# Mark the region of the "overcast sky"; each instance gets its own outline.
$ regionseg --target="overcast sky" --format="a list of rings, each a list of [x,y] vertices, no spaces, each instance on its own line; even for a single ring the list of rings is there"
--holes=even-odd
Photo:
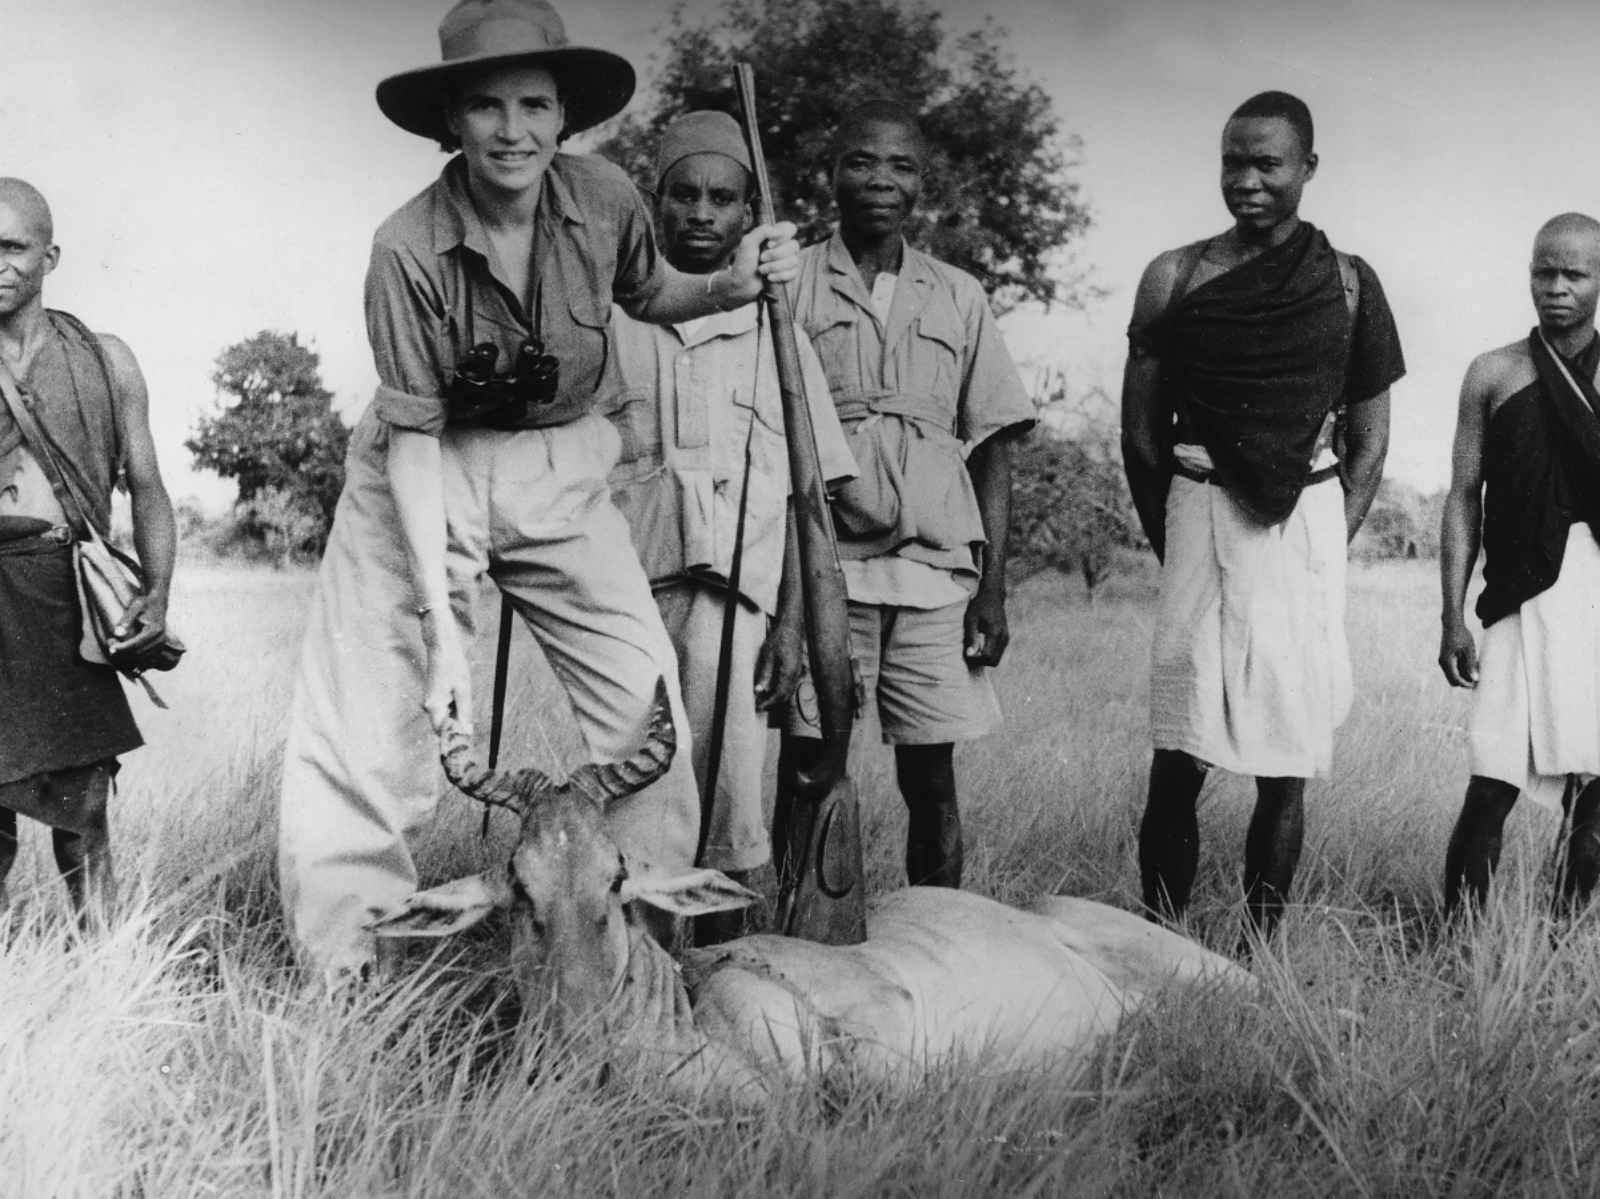
[[[1316,0],[1315,4],[1266,0],[952,0],[937,5],[954,33],[992,16],[1008,28],[1018,64],[1053,97],[1063,128],[1082,137],[1077,177],[1097,222],[1076,253],[1108,295],[1084,313],[1017,314],[1005,324],[1019,362],[1063,367],[1076,385],[1118,387],[1131,297],[1142,265],[1160,250],[1223,230],[1228,220],[1217,192],[1217,142],[1228,110],[1267,87],[1295,91],[1312,105],[1322,164],[1301,211],[1377,269],[1395,309],[1411,373],[1397,388],[1390,472],[1427,490],[1445,484],[1458,380],[1474,353],[1525,335],[1533,319],[1526,291],[1527,249],[1544,218],[1571,209],[1600,213],[1600,160],[1592,131],[1600,105],[1600,27],[1592,4],[1555,0]],[[63,257],[46,298],[131,343],[151,384],[156,441],[175,494],[223,503],[232,489],[191,471],[181,441],[213,397],[208,375],[221,348],[264,328],[296,330],[322,354],[324,378],[350,413],[366,402],[374,381],[361,323],[361,283],[373,228],[430,181],[444,161],[434,147],[387,124],[371,98],[380,77],[435,60],[441,0],[54,0],[12,5],[5,18],[5,69],[0,74],[0,171],[36,182],[53,202]],[[666,0],[594,0],[562,5],[573,41],[602,45],[630,57],[645,79],[670,7]]]

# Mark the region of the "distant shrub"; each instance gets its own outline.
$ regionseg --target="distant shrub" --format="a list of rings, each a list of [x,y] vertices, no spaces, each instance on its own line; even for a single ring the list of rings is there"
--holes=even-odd
[[[298,556],[318,552],[325,538],[326,532],[322,514],[302,496],[286,488],[268,487],[260,490],[250,499],[239,504],[238,511],[244,531],[260,539],[280,570],[291,565]]]
[[[1365,521],[1351,547],[1351,557],[1360,560],[1433,560],[1438,558],[1444,491],[1425,495],[1405,483],[1387,477],[1381,483],[1376,497]]]
[[[1108,396],[1098,389],[1069,397],[1064,380],[1055,376],[1046,379],[1039,401],[1042,422],[1020,445],[1012,461],[1011,574],[1018,579],[1050,569],[1081,574],[1092,601],[1100,584],[1117,569],[1122,552],[1145,545],[1123,472],[1115,414]]]

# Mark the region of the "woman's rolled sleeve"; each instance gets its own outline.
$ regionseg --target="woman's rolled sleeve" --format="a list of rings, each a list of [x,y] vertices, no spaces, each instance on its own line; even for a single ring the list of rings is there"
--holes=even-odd
[[[439,437],[446,424],[446,407],[441,393],[446,369],[438,355],[446,312],[441,298],[435,295],[426,275],[400,250],[375,241],[366,280],[365,305],[368,335],[379,380],[373,403],[378,417],[390,425]]]
[[[612,282],[612,299],[631,316],[637,317],[660,290],[665,280],[664,262],[656,245],[651,214],[636,190],[629,187],[630,196],[621,204],[617,224],[616,270]]]

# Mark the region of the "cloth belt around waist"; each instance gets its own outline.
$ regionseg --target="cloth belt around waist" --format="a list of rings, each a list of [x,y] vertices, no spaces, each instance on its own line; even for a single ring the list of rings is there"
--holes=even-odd
[[[1200,484],[1218,485],[1215,471],[1202,471],[1193,469],[1174,459],[1171,464],[1174,474]],[[1331,464],[1311,471],[1304,482],[1303,487],[1313,486],[1337,477],[1339,473],[1339,463],[1335,462]]]
[[[63,525],[53,525],[47,521],[28,518],[0,518],[0,557],[34,556],[70,551],[73,539],[70,527]]]
[[[945,418],[939,414],[937,401],[931,396],[919,393],[885,390],[848,391],[834,394],[836,413],[841,423],[850,424],[858,423],[876,415],[896,416],[914,423],[922,432],[941,435],[952,441],[958,441]]]

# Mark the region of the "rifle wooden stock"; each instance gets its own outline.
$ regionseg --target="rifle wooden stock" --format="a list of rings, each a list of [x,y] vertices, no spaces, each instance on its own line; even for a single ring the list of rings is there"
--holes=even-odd
[[[792,804],[783,804],[775,814],[775,845],[786,848],[779,856],[780,886],[776,920],[782,933],[834,944],[858,943],[865,938],[864,894],[858,810],[854,788],[846,774],[854,708],[854,673],[850,654],[848,600],[795,335],[793,300],[787,284],[768,285],[765,291],[786,428],[811,680],[815,691],[822,743],[792,775]],[[746,64],[736,65],[735,78],[763,224],[774,223],[775,213],[757,122],[753,70]]]

